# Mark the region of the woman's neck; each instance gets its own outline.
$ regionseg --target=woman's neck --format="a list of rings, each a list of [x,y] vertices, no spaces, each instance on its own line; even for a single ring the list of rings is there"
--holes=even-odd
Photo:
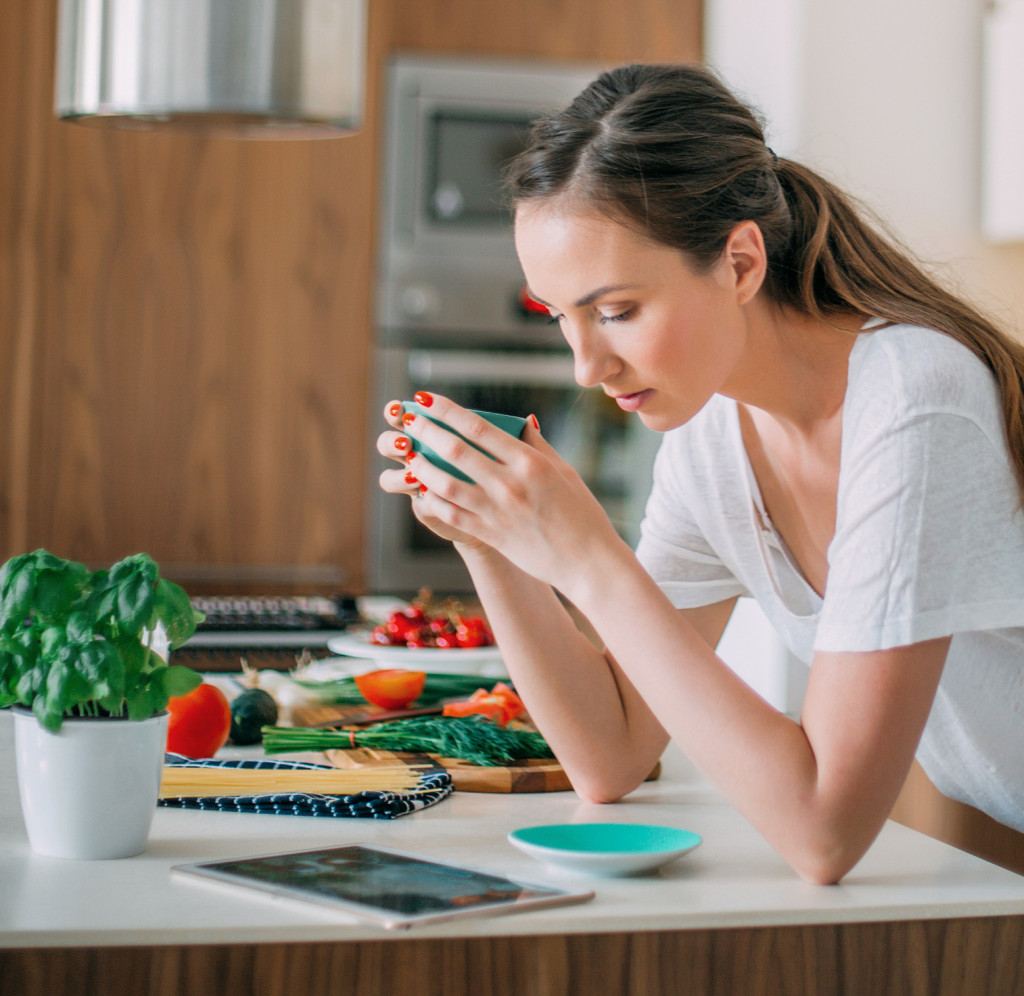
[[[749,319],[747,347],[740,363],[721,392],[742,405],[759,409],[776,421],[787,432],[811,437],[841,413],[846,391],[849,357],[865,319],[862,315],[848,313],[830,316],[825,320],[760,304],[752,307]]]

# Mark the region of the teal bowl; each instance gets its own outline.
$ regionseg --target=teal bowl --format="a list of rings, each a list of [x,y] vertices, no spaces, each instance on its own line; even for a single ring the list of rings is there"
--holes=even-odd
[[[593,823],[589,824],[559,824],[528,827],[511,832],[508,838],[512,844],[539,860],[564,870],[600,877],[621,877],[651,873],[697,847],[703,838],[690,831],[668,826],[624,823]]]
[[[474,411],[474,413],[516,438],[520,437],[526,425],[526,418],[504,414],[481,411]],[[432,448],[421,443],[410,435],[413,451],[421,454],[436,466],[462,481],[474,483],[469,477],[439,456]],[[401,401],[404,411],[425,417],[468,442],[462,434],[457,432],[444,422],[431,415],[430,411],[414,401]],[[475,448],[489,456],[482,448],[471,443]]]

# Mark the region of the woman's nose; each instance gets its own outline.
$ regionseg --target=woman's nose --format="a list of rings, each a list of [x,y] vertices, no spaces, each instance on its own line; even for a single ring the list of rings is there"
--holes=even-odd
[[[612,352],[604,348],[600,342],[589,341],[584,337],[571,344],[574,360],[574,378],[578,385],[585,388],[594,387],[606,381],[621,365]]]

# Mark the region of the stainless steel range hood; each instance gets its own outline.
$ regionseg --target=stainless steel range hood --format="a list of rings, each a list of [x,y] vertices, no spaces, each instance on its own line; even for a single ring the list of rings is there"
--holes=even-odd
[[[64,119],[101,127],[198,131],[250,138],[315,138],[345,135],[361,127],[363,112],[366,35],[366,0],[60,0],[55,114]]]

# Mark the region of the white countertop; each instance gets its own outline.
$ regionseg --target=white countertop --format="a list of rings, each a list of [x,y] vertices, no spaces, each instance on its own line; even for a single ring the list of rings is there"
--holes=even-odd
[[[441,936],[485,936],[835,923],[1024,914],[1024,879],[894,823],[888,823],[870,852],[840,885],[824,887],[803,883],[719,794],[698,778],[677,749],[667,751],[661,780],[644,784],[624,802],[611,806],[583,804],[572,792],[504,795],[457,792],[432,808],[393,820],[335,819],[157,809],[147,852],[135,858],[109,861],[71,861],[32,854],[22,822],[14,765],[11,715],[0,711],[0,947],[330,941]],[[583,905],[415,928],[412,933],[372,927],[340,915],[170,877],[173,864],[357,842],[377,843],[536,882],[593,888],[597,898]],[[505,838],[510,829],[541,823],[594,821],[668,824],[696,831],[705,839],[701,846],[653,876],[620,880],[588,878],[554,871],[518,851]]]

